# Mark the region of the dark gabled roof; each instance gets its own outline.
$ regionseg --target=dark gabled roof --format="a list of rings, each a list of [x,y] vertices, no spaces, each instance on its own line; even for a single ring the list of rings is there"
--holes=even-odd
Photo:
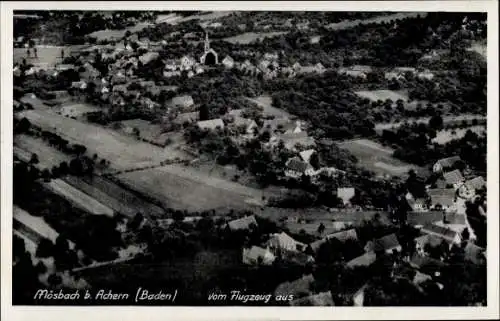
[[[286,167],[290,170],[291,170],[302,173],[306,171],[309,165],[307,164],[309,163],[304,162],[299,159],[295,157],[290,159],[289,159],[286,164]]]
[[[345,264],[350,268],[358,266],[368,266],[374,263],[376,259],[376,255],[374,252],[370,251],[358,257],[353,259]]]
[[[432,211],[420,212],[410,211],[412,212],[408,212],[407,219],[407,223],[414,226],[415,225],[423,225],[440,221],[443,219],[443,214],[445,214],[441,211]]]
[[[438,225],[432,224],[428,224],[423,227],[422,227],[421,231],[428,234],[435,234],[447,239],[450,240],[454,239],[458,233],[455,231]]]
[[[463,182],[464,179],[461,173],[457,168],[456,170],[452,170],[454,171],[444,173],[443,176],[447,184],[456,184],[462,182]]]
[[[436,162],[444,168],[448,168],[453,166],[457,161],[461,160],[462,159],[458,156],[454,156],[450,157],[441,159]]]
[[[453,188],[449,188],[451,189],[429,189],[427,192],[428,194],[431,199],[431,203],[434,205],[439,204],[449,206],[453,205],[454,203],[456,192]]]
[[[462,225],[466,225],[466,218],[465,214],[450,213],[446,213],[445,216],[445,224],[451,224]]]
[[[395,234],[390,234],[376,240],[375,241],[374,245],[375,250],[389,250],[394,248],[398,246],[400,246],[400,244]]]
[[[465,183],[466,187],[470,190],[474,190],[483,188],[486,184],[486,182],[482,176],[478,176],[474,178],[466,181]]]
[[[355,229],[351,229],[347,230],[331,234],[327,235],[326,238],[329,239],[334,238],[342,242],[346,242],[348,240],[357,240],[358,238],[357,234]]]
[[[441,267],[446,265],[445,263],[439,260],[432,258],[428,256],[423,256],[418,254],[414,254],[409,263],[415,268],[419,269],[432,266],[437,267]]]

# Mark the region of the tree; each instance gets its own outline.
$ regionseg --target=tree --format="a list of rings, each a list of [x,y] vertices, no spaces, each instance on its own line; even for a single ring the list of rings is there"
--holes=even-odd
[[[309,161],[312,167],[317,170],[318,169],[320,168],[320,162],[318,154],[315,151],[311,156]]]
[[[441,129],[443,125],[443,118],[439,115],[435,115],[431,117],[429,121],[429,126],[434,129],[437,130]]]
[[[209,109],[207,105],[206,104],[202,104],[200,107],[199,114],[199,118],[201,121],[210,119],[209,118]]]
[[[31,156],[29,163],[30,164],[38,164],[39,162],[38,155],[35,153],[34,152]]]
[[[319,225],[317,231],[319,235],[320,233],[320,235],[324,233],[325,229],[325,225],[323,223],[319,223],[321,224]]]
[[[468,229],[469,228],[465,228],[462,232],[461,235],[462,241],[468,241],[470,237],[470,233]]]
[[[54,244],[48,239],[47,238],[43,238],[37,246],[36,255],[38,257],[46,258],[47,257],[53,256],[54,250]]]

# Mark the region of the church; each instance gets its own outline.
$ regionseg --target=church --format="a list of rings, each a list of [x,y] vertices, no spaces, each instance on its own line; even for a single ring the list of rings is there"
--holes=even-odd
[[[209,38],[208,37],[208,33],[206,33],[206,36],[204,46],[204,52],[200,59],[200,63],[206,65],[215,65],[219,63],[218,59],[218,55],[214,50],[210,48]]]

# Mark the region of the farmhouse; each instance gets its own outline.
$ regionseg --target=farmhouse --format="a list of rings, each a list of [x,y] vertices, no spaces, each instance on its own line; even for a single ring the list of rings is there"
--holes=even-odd
[[[315,150],[313,149],[310,149],[302,151],[299,154],[301,158],[304,162],[309,163],[311,157],[315,152]]]
[[[173,122],[177,124],[191,123],[199,120],[199,112],[190,112],[186,113],[181,113],[177,115]]]
[[[422,227],[421,232],[428,234],[431,234],[439,237],[451,243],[457,244],[457,245],[461,243],[461,237],[460,233],[457,232],[445,227],[434,224],[429,224]]]
[[[438,211],[428,210],[426,211],[412,211],[408,212],[407,217],[407,223],[412,226],[416,227],[420,227],[426,224],[431,224],[438,221],[442,220],[444,215],[443,211]]]
[[[235,62],[232,57],[228,56],[227,56],[223,59],[222,64],[228,69],[232,69],[234,67],[235,63]]]
[[[370,251],[356,258],[355,258],[348,262],[346,264],[347,267],[352,268],[360,266],[369,266],[374,263],[376,259],[376,255],[374,251]]]
[[[188,70],[192,69],[195,64],[196,64],[196,60],[193,58],[188,56],[184,56],[181,58],[180,65],[182,70]]]
[[[454,167],[456,162],[461,160],[462,159],[458,156],[454,156],[450,157],[438,160],[433,166],[433,171],[436,172],[442,172],[443,170],[450,169]]]
[[[271,265],[274,261],[276,257],[273,255],[269,249],[265,249],[257,246],[253,246],[249,249],[247,248],[243,248],[242,261],[244,264],[251,265]]]
[[[388,254],[390,254],[394,251],[401,252],[402,248],[395,234],[390,234],[376,240],[370,244],[369,242],[367,246],[367,251],[373,251],[377,252],[379,251],[383,251]]]
[[[447,185],[453,185],[455,188],[459,185],[457,184],[463,183],[464,179],[461,173],[458,169],[457,169],[450,172],[447,172],[443,174],[443,177]]]
[[[305,132],[298,132],[300,133],[295,133],[283,134],[276,137],[275,141],[280,142],[278,141],[282,141],[284,144],[286,149],[291,150],[296,150],[296,147],[299,146],[306,148],[310,147],[315,146],[315,142],[313,137],[309,137],[307,133]]]
[[[296,157],[293,157],[288,160],[285,165],[286,166],[285,171],[285,175],[288,177],[294,178],[296,179],[302,177],[302,175],[311,176],[314,174],[314,169],[310,164],[303,161]]]
[[[215,119],[200,121],[197,122],[197,126],[201,129],[213,130],[218,129],[216,128],[223,129],[224,127],[224,122],[221,120],[223,119],[217,118],[219,119]]]
[[[337,188],[337,198],[338,196],[341,200],[342,199],[344,205],[346,205],[350,204],[350,200],[355,196],[355,189],[352,187],[340,187],[342,188]]]
[[[297,251],[301,251],[305,248],[305,244],[297,241],[284,232],[280,233],[276,233],[271,236],[267,243],[268,247],[277,255],[277,253],[283,250],[286,251],[290,251],[294,252]]]
[[[455,202],[456,192],[452,187],[448,189],[430,189],[426,192],[430,196],[431,209],[442,210],[448,210],[452,208]]]
[[[184,109],[192,107],[194,105],[194,101],[191,95],[185,95],[183,96],[177,96],[171,99],[173,100],[170,101],[170,105],[177,107],[180,107]]]
[[[478,176],[474,178],[466,181],[465,184],[466,188],[471,191],[474,191],[479,190],[485,187],[486,186],[486,182],[482,176]]]
[[[257,226],[257,222],[254,216],[253,215],[251,216],[247,216],[228,222],[228,227],[231,231],[242,230],[247,230],[252,228],[252,226]]]
[[[244,128],[245,133],[248,134],[252,134],[254,133],[254,129],[257,128],[257,124],[254,120],[238,116],[234,116],[233,119],[233,125],[238,128]]]
[[[368,66],[356,65],[349,67],[342,67],[338,69],[338,73],[346,75],[352,77],[357,77],[361,78],[366,79],[368,74],[372,71],[372,67]]]

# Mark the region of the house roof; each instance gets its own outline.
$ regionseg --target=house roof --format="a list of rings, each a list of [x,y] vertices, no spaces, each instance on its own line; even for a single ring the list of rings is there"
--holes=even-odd
[[[201,121],[198,121],[197,124],[201,129],[209,129],[213,130],[217,128],[218,127],[223,128],[224,126],[224,122],[219,118],[215,119]]]
[[[451,167],[458,161],[462,159],[458,156],[451,156],[453,157],[444,158],[437,161],[436,164],[438,164],[445,168]]]
[[[352,268],[358,266],[369,266],[374,263],[376,259],[376,255],[374,251],[370,251],[348,262],[347,262],[346,266]]]
[[[452,206],[454,203],[456,191],[452,188],[448,189],[429,189],[427,192],[430,198],[431,198],[431,202],[433,205],[440,204],[444,206]]]
[[[449,241],[453,241],[454,239],[458,234],[457,232],[448,228],[434,224],[428,224],[423,227],[422,228],[421,230],[423,233],[432,234],[439,236]]]
[[[175,106],[176,105],[184,107],[188,107],[194,104],[194,102],[192,96],[188,95],[185,95],[181,96],[177,96],[173,98],[172,97],[171,104]]]
[[[345,204],[346,203],[349,202],[355,195],[355,189],[352,187],[344,187],[340,188],[341,187],[337,188],[337,197],[341,198]]]
[[[446,213],[445,216],[445,224],[460,225],[466,225],[466,218],[465,214],[450,213]]]
[[[335,305],[330,291],[326,292],[324,292],[312,295],[302,298],[294,300],[290,302],[290,305],[295,306],[333,306]]]
[[[284,232],[280,232],[282,233],[276,233],[272,235],[268,242],[269,246],[271,246],[284,249],[291,249],[295,250],[297,247],[297,245],[302,246],[305,244],[298,241],[297,241]]]
[[[247,216],[228,222],[228,225],[231,230],[242,230],[249,229],[252,224],[253,224],[257,225],[257,221],[253,215],[251,216]]]
[[[446,264],[439,260],[430,257],[417,254],[414,254],[409,262],[412,267],[419,269],[432,266],[435,267],[441,267],[446,265]]]
[[[290,120],[287,118],[273,118],[275,119],[265,120],[264,120],[262,128],[264,130],[270,130],[270,132],[271,132],[275,131],[279,126],[285,127],[289,122],[290,124]]]
[[[436,222],[442,220],[443,218],[443,212],[441,211],[430,211],[420,212],[410,211],[407,215],[407,220],[408,224],[413,225],[423,225]]]
[[[296,157],[292,157],[294,158],[290,158],[286,163],[286,167],[290,170],[292,170],[298,172],[303,173],[307,170],[310,165]]]
[[[199,112],[190,112],[188,113],[182,113],[178,114],[174,122],[181,123],[192,121],[197,121],[199,118]]]
[[[310,158],[315,152],[315,150],[313,149],[310,149],[302,151],[299,154],[303,161],[308,162],[309,162]]]
[[[347,230],[331,234],[327,235],[326,238],[329,239],[334,238],[342,242],[344,242],[348,240],[357,240],[358,238],[357,233],[355,229],[351,229]]]
[[[465,183],[466,187],[470,190],[475,190],[483,188],[485,185],[486,187],[486,182],[482,176],[478,176],[474,178],[466,181]]]
[[[255,123],[255,121],[251,119],[245,118],[238,116],[233,116],[233,124],[236,126],[249,126],[253,123]]]
[[[426,281],[431,280],[432,280],[432,277],[430,275],[416,271],[416,273],[413,279],[413,283],[418,285]]]
[[[433,247],[439,246],[443,241],[443,239],[436,235],[432,234],[426,234],[416,238],[415,239],[414,241],[422,248],[424,248],[426,244],[430,244]]]
[[[454,171],[444,173],[443,176],[447,184],[456,184],[462,182],[463,182],[464,179],[461,173],[457,168],[456,170],[452,170]]]
[[[257,261],[260,257],[264,259],[267,258],[274,258],[274,255],[267,249],[256,246],[252,246],[250,249],[244,248],[243,249],[243,254],[244,260]]]
[[[233,63],[234,61],[235,60],[231,57],[230,56],[226,56],[223,60],[222,63]]]
[[[383,237],[376,240],[375,239],[374,245],[374,249],[377,250],[377,249],[384,250],[390,250],[400,246],[400,244],[395,234],[390,234]]]
[[[277,295],[283,294],[296,296],[301,295],[306,295],[310,293],[311,288],[314,281],[314,278],[312,274],[307,274],[309,275],[305,275],[298,279],[290,282],[286,282],[282,283],[275,289],[274,294]]]
[[[148,52],[143,55],[139,57],[139,62],[140,60],[142,64],[146,64],[159,57],[159,53],[157,52]]]

